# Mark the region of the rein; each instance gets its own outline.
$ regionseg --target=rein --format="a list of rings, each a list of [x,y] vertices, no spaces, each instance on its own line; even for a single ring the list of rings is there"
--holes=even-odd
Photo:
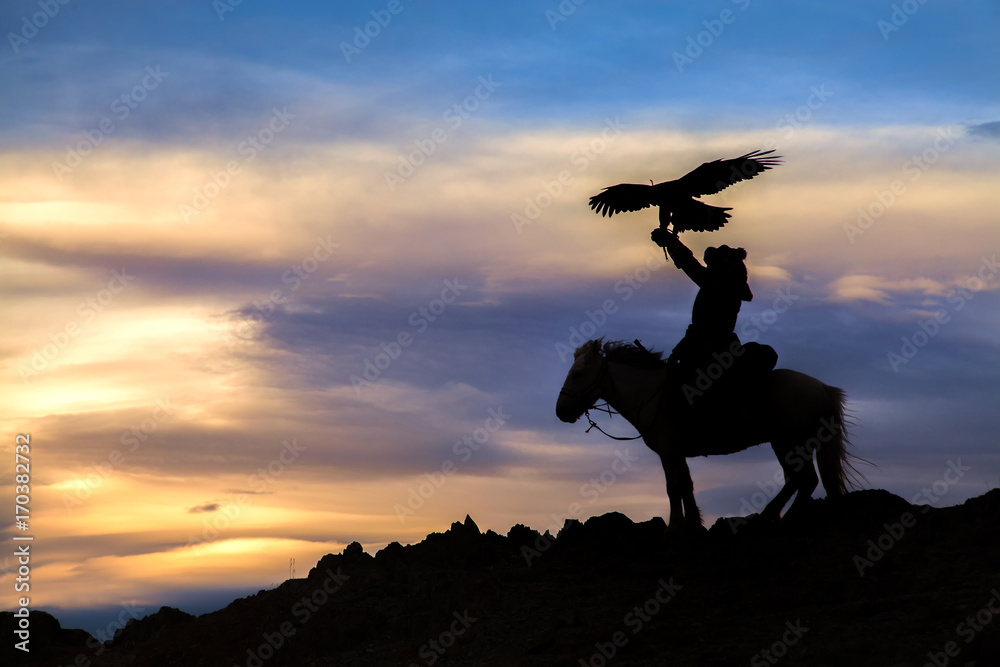
[[[595,428],[600,432],[611,439],[619,441],[629,441],[638,439],[642,437],[641,431],[638,436],[628,437],[615,436],[605,431],[590,417],[589,410],[593,409],[605,412],[610,416],[614,414],[621,414],[612,411],[609,405],[606,403],[602,406],[595,405],[587,409],[584,413],[590,425],[584,433],[588,433]]]
[[[629,437],[616,436],[606,432],[591,418],[590,413],[591,409],[607,413],[610,417],[615,414],[621,414],[612,410],[610,404],[606,401],[601,405],[594,405],[583,412],[589,422],[589,426],[585,433],[589,433],[591,430],[596,428],[599,432],[611,439],[618,441],[628,441],[640,439],[643,435],[641,430],[637,436]],[[666,378],[656,391],[640,403],[636,411],[636,419],[640,422],[642,410],[652,397],[661,394],[666,383]],[[587,391],[598,384],[605,374],[608,374],[606,357],[601,357],[604,362],[604,367],[596,380],[587,389]],[[614,381],[614,376],[611,374],[612,387],[615,392]],[[646,350],[637,339],[636,344],[642,349]],[[572,393],[563,389],[560,393],[565,393],[570,395]]]

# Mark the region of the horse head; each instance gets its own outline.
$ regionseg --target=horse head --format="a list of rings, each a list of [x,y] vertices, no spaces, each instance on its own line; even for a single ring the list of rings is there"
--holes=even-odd
[[[607,361],[602,352],[602,339],[587,341],[574,352],[574,362],[569,371],[565,382],[559,393],[556,408],[556,415],[562,421],[568,423],[576,422],[584,413],[595,404],[600,397],[600,382],[607,370]]]

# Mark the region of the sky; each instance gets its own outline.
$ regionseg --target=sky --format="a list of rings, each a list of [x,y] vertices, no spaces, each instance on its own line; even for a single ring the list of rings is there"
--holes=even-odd
[[[734,209],[731,222],[718,232],[682,235],[696,253],[720,244],[745,247],[754,300],[741,310],[737,334],[775,347],[780,362],[847,391],[852,439],[870,486],[937,506],[954,505],[999,485],[1000,308],[998,2],[986,2],[583,2],[264,2],[209,0],[152,3],[16,0],[0,7],[0,267],[6,325],[0,331],[1,496],[15,499],[15,437],[30,435],[30,529],[2,521],[0,539],[32,535],[31,605],[96,634],[167,604],[200,613],[307,571],[323,555],[358,540],[371,554],[393,541],[409,544],[470,514],[481,528],[504,533],[517,522],[555,533],[565,520],[619,511],[640,522],[669,511],[659,459],[641,443],[620,443],[555,418],[555,401],[578,341],[603,335],[669,351],[683,334],[697,289],[649,241],[655,210],[601,219],[586,201],[608,184],[672,180],[706,161],[772,148],[786,158],[780,167],[704,200]],[[734,455],[690,460],[697,499],[707,521],[757,511],[776,490],[777,461],[767,445]],[[4,608],[15,609],[15,558],[0,556]],[[618,418],[603,426],[620,436],[634,433]]]

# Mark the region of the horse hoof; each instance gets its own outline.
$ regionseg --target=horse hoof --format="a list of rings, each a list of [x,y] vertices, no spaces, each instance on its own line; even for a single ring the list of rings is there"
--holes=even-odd
[[[787,524],[808,523],[812,514],[810,511],[812,505],[812,501],[805,503],[793,504],[782,518],[782,522]]]

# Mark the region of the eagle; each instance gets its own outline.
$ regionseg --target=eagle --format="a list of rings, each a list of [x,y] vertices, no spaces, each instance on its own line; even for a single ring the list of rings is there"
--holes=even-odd
[[[652,206],[659,206],[660,227],[665,228],[672,223],[675,234],[685,230],[704,231],[714,231],[725,225],[730,216],[727,212],[732,208],[713,206],[694,199],[703,195],[716,194],[732,184],[753,178],[760,173],[782,163],[781,156],[773,155],[774,150],[762,151],[757,150],[733,159],[706,162],[681,178],[656,184],[650,181],[650,185],[626,183],[603,188],[602,192],[590,198],[590,207],[596,212],[609,217],[617,213],[637,211]]]

